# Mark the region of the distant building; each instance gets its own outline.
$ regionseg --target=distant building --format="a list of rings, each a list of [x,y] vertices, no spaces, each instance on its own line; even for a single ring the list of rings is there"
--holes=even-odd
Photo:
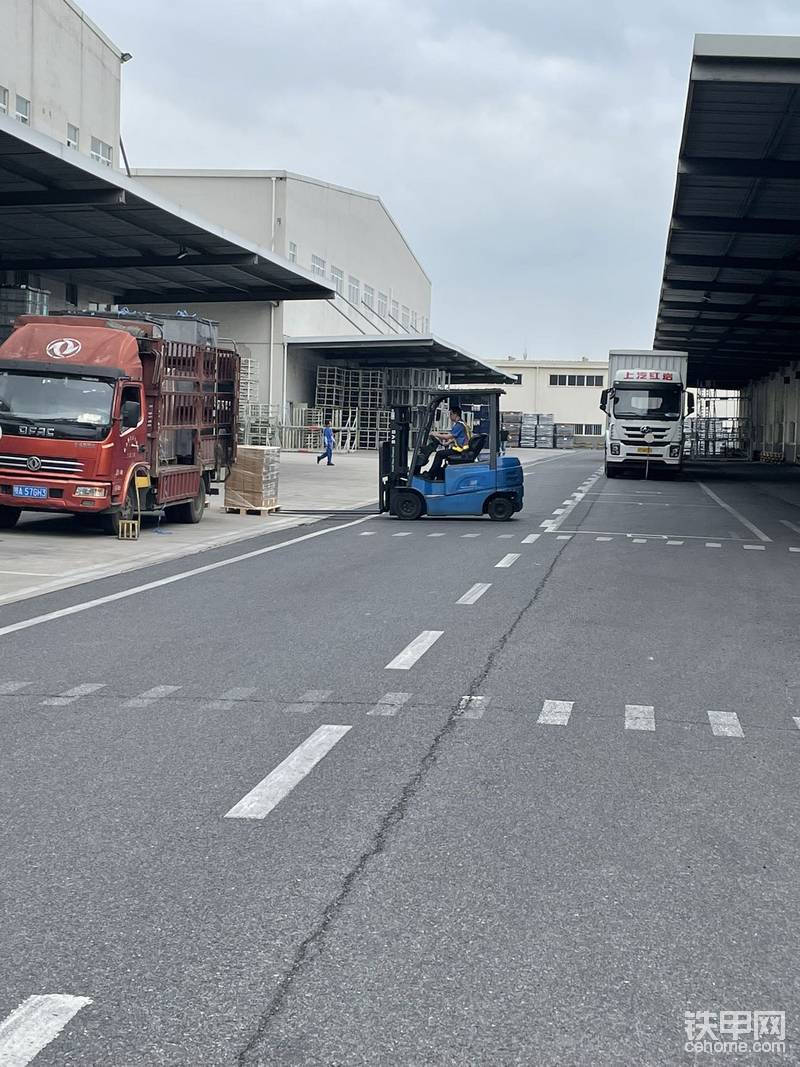
[[[289,416],[292,404],[313,403],[317,359],[294,356],[287,361],[285,338],[367,334],[426,334],[430,330],[431,282],[398,226],[379,197],[286,171],[178,170],[134,169],[133,174],[153,191],[235,233],[240,233],[313,273],[337,291],[333,301],[287,302],[275,308],[269,305],[188,305],[188,310],[220,319],[222,334],[236,338],[242,354],[255,359],[260,367],[259,399]]]
[[[605,417],[599,408],[601,390],[608,385],[608,360],[592,361],[587,358],[576,361],[533,360],[512,358],[488,361],[494,366],[517,378],[518,385],[506,387],[506,395],[501,398],[501,410],[517,411],[553,415],[555,422],[573,424],[576,436],[600,439],[604,431]]]

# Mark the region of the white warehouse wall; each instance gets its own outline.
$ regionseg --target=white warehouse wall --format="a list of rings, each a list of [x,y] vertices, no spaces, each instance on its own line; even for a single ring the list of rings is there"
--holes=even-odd
[[[556,422],[586,425],[605,425],[605,416],[599,408],[601,391],[607,384],[608,362],[583,359],[579,361],[537,361],[521,359],[491,360],[491,364],[511,375],[519,375],[522,379],[521,384],[505,386],[506,395],[501,398],[501,410],[548,414],[553,414]],[[550,375],[584,375],[603,376],[603,386],[550,385]]]
[[[71,0],[3,0],[0,4],[0,86],[8,90],[8,113],[14,118],[17,94],[30,101],[30,127],[65,144],[67,140],[67,123],[79,128],[79,150],[89,156],[92,136],[111,146],[113,166],[117,163],[119,154],[121,54],[119,50]]]
[[[793,362],[783,369],[753,383],[750,388],[753,447],[755,451],[783,452],[785,461],[792,463],[800,462],[797,439],[798,427],[800,423],[800,362]]]

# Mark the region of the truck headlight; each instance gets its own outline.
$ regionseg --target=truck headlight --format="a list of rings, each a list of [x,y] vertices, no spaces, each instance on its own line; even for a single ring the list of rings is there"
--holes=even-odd
[[[610,453],[613,455],[620,455],[620,443],[610,443]]]
[[[75,496],[80,497],[85,497],[98,499],[106,497],[106,491],[105,487],[99,486],[76,486],[74,492]]]
[[[680,444],[674,444],[669,446],[669,454],[670,458],[676,458],[680,456],[681,448]]]

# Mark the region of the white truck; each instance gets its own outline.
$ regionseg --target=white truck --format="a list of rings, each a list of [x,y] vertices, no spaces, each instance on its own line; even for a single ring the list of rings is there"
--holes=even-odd
[[[608,478],[616,477],[624,470],[636,470],[647,476],[653,469],[676,473],[682,471],[684,446],[684,420],[694,409],[694,397],[686,390],[688,353],[677,351],[636,350],[612,350],[609,354],[609,371],[608,388],[602,391],[600,408],[608,415],[605,439],[605,473]]]

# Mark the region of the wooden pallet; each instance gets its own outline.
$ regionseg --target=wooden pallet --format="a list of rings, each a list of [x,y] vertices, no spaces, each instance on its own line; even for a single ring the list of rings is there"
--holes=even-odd
[[[280,506],[275,503],[261,507],[253,507],[249,508],[241,507],[225,507],[225,512],[229,514],[250,515],[260,516],[266,514],[274,513],[280,511]]]

